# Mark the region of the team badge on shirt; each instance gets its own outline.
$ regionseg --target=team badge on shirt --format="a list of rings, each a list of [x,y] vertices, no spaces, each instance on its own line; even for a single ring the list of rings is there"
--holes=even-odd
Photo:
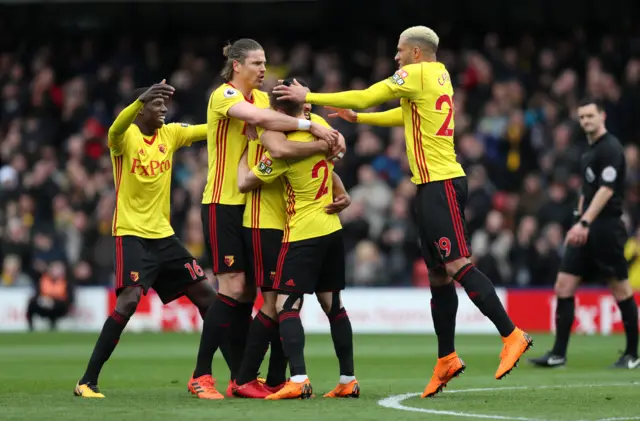
[[[263,155],[258,166],[258,170],[263,174],[267,174],[267,175],[271,174],[272,170],[271,166],[273,163],[271,159],[267,158],[267,156]]]
[[[159,150],[162,154],[166,154],[166,148],[165,144],[160,144],[158,147]]]
[[[231,88],[228,88],[224,91],[223,96],[226,98],[230,98],[238,94],[236,90]]]
[[[404,78],[405,79],[408,75],[408,74],[405,70],[401,69],[399,69],[390,79],[391,82],[396,84],[400,86],[404,84],[405,82]]]
[[[233,255],[228,255],[224,256],[224,263],[229,267],[230,267],[234,264],[235,260]]]
[[[139,272],[135,272],[134,271],[130,272],[130,278],[133,282],[137,282],[139,279]]]
[[[144,155],[145,153],[143,148],[140,148],[139,153],[140,155]]]

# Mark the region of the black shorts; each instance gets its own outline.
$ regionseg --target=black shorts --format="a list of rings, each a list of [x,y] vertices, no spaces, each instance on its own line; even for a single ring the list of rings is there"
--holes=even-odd
[[[275,280],[276,270],[278,258],[282,243],[283,231],[275,229],[261,229],[244,227],[245,248],[247,251],[247,274],[250,279],[255,279],[256,286],[265,289],[271,289]]]
[[[147,239],[135,236],[123,236],[115,237],[115,257],[116,295],[125,287],[141,287],[145,295],[151,287],[156,291],[162,302],[166,304],[184,295],[189,286],[206,279],[203,269],[198,264],[196,260],[186,249],[177,237],[175,235],[160,239]]]
[[[624,255],[624,249],[628,236],[623,221],[618,218],[609,218],[594,221],[591,225],[587,241],[585,245],[578,247],[567,245],[560,267],[560,272],[571,274],[588,281],[608,281],[612,279],[623,281],[628,278],[628,265]]]
[[[471,256],[470,245],[467,232],[464,210],[466,205],[468,190],[466,177],[453,178],[455,179],[432,182],[418,185],[416,201],[417,221],[424,261],[429,269],[435,269],[458,259]]]
[[[207,253],[211,260],[211,266],[214,274],[237,272],[245,272],[245,250],[243,242],[242,225],[245,205],[203,204],[201,209],[201,213]]]
[[[272,289],[281,291],[311,294],[318,292],[325,292],[340,291],[344,289],[346,284],[345,275],[345,251],[341,229],[328,235],[294,242],[283,243],[279,254],[276,278]]]

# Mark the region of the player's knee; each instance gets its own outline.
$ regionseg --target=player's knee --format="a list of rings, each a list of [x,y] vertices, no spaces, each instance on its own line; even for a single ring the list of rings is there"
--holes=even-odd
[[[464,257],[450,262],[445,263],[446,274],[448,275],[448,278],[452,278],[465,266],[471,263],[470,258]]]
[[[437,268],[431,269],[430,268],[428,272],[429,276],[429,283],[434,286],[438,287],[443,286],[452,281],[452,278],[448,274],[446,268],[441,266]]]
[[[277,313],[276,304],[278,294],[274,291],[264,291],[263,289],[262,294],[264,300],[262,305],[260,309],[261,312],[273,319],[277,319]]]
[[[302,306],[304,298],[303,294],[298,293],[280,292],[279,291],[276,303],[276,309],[278,313],[285,311],[291,311],[295,310],[299,311]]]
[[[580,281],[580,278],[563,272],[560,272],[557,277],[554,287],[554,290],[557,297],[562,298],[568,298],[574,296]]]
[[[612,294],[615,300],[619,302],[627,299],[634,295],[634,292],[629,281],[627,280],[621,281],[615,280],[609,281],[609,286]]]
[[[127,317],[131,317],[135,313],[138,303],[140,300],[142,292],[141,288],[137,287],[127,287],[122,290],[119,294],[116,303],[116,311],[123,316]]]
[[[319,302],[323,310],[328,317],[331,318],[337,314],[340,310],[342,308],[342,304],[340,292],[329,292],[325,293],[317,294]]]
[[[202,281],[190,286],[186,291],[186,295],[193,304],[201,310],[206,310],[214,301],[217,295],[215,290],[211,284],[205,280]]]
[[[245,282],[243,290],[241,295],[238,301],[243,302],[254,302],[256,298],[257,294],[257,288],[254,284]]]
[[[237,272],[235,273],[231,273],[219,274],[217,275],[219,283],[219,293],[223,294],[236,300],[240,301],[243,296],[245,292],[245,274],[241,272]]]

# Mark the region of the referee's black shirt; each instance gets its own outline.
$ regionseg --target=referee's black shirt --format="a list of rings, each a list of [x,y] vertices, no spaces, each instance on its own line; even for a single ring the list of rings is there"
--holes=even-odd
[[[602,186],[610,187],[613,191],[613,195],[596,219],[622,216],[626,171],[626,165],[623,147],[617,137],[607,132],[595,141],[581,157],[581,166],[583,174],[583,181],[582,194],[584,195],[583,214],[589,206],[598,190]]]

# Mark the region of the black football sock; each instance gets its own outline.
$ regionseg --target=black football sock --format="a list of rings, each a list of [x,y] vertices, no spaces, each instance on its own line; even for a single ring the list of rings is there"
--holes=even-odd
[[[493,322],[502,337],[507,337],[514,331],[515,327],[508,315],[497,295],[494,287],[490,280],[472,264],[468,264],[461,268],[459,272],[454,275],[453,279],[460,283],[463,287],[471,300],[482,313]]]
[[[306,375],[306,369],[304,357],[304,352],[305,338],[303,326],[300,319],[300,315],[298,310],[283,310],[278,314],[279,318],[279,329],[282,340],[283,349],[286,357],[289,361],[290,371],[290,376],[302,375]]]
[[[129,319],[114,310],[105,322],[102,329],[91,356],[86,370],[79,384],[84,384],[89,383],[97,385],[99,375],[104,364],[111,356]]]
[[[438,339],[438,358],[444,357],[454,352],[455,348],[454,342],[457,310],[458,308],[458,298],[454,282],[441,286],[437,286],[431,285],[431,312],[434,325],[434,329]]]
[[[635,358],[638,358],[638,308],[633,294],[630,298],[618,302],[624,327],[626,338],[626,346],[625,355],[630,355]]]
[[[230,328],[228,332],[228,337],[231,353],[231,380],[236,379],[242,365],[247,339],[252,322],[253,302],[249,303],[239,303],[235,309],[232,318]]]
[[[274,331],[277,331],[278,327],[276,322],[260,311],[256,315],[251,324],[248,335],[242,363],[236,379],[237,385],[242,385],[256,379],[261,364],[265,355]]]
[[[270,355],[268,371],[266,382],[267,385],[272,387],[280,385],[286,381],[286,377],[287,359],[285,355],[280,337],[279,327],[276,323],[275,329],[272,330],[270,344]]]
[[[240,304],[235,300],[222,294],[218,294],[206,314],[203,321],[203,329],[201,335],[196,365],[193,376],[196,378],[208,374],[212,374],[212,362],[215,352],[225,340],[232,320],[235,308]]]
[[[231,357],[232,355],[229,341],[225,339],[220,343],[219,348],[222,355],[230,371],[232,366],[231,361]],[[202,318],[204,320],[207,310],[211,307],[206,307],[204,308],[199,308],[199,311]]]
[[[328,315],[330,324],[330,329],[336,355],[339,361],[340,375],[347,376],[354,376],[353,340],[353,336],[351,323],[346,311],[344,308],[340,308],[336,314]]]
[[[556,336],[553,348],[552,349],[552,354],[564,357],[566,356],[567,348],[575,315],[575,297],[561,298],[557,298],[555,319],[556,327]]]

